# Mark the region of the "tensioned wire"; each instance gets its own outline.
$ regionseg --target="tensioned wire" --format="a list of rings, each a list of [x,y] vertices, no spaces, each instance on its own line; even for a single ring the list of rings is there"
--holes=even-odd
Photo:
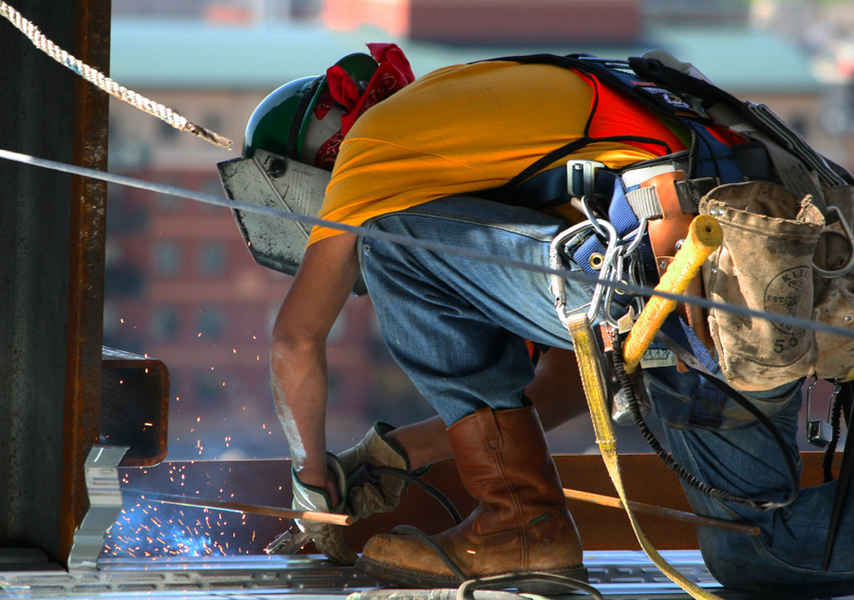
[[[599,279],[587,274],[542,266],[433,241],[379,231],[359,226],[348,225],[315,217],[290,212],[283,209],[261,206],[176,187],[35,157],[28,155],[0,149],[0,158],[28,165],[90,178],[120,185],[188,199],[198,202],[290,220],[312,226],[317,225],[387,242],[453,255],[507,267],[517,268],[549,275],[558,275],[569,281],[575,281],[617,289],[623,292],[646,297],[657,296],[709,309],[714,309],[749,318],[759,318],[783,325],[854,339],[854,331],[822,323],[785,315],[760,311],[698,297],[670,293],[631,283]]]

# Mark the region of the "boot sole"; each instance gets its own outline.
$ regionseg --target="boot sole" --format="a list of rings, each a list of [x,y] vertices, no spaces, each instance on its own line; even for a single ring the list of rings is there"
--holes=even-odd
[[[357,561],[355,565],[356,570],[372,577],[404,587],[417,588],[454,588],[459,587],[460,583],[455,577],[434,574],[397,567],[362,556]],[[533,582],[521,582],[515,587],[519,592],[537,594],[548,594],[569,593],[570,587],[548,582],[531,581]],[[588,583],[588,570],[582,565],[578,566],[546,571],[537,571]],[[481,577],[517,574],[513,572],[506,572],[481,576]]]

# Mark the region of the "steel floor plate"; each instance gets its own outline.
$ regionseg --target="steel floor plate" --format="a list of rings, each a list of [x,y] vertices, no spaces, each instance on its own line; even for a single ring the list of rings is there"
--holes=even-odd
[[[0,596],[15,598],[65,598],[103,600],[114,598],[123,600],[137,598],[211,600],[267,600],[275,598],[293,600],[329,599],[330,596],[344,597],[352,592],[386,586],[377,580],[358,573],[352,568],[332,565],[318,555],[265,556],[122,558],[101,558],[98,570],[36,570],[0,572]],[[689,597],[659,571],[641,551],[585,552],[591,584],[609,600],[675,600]],[[746,597],[723,592],[707,571],[698,551],[666,551],[661,553],[672,565],[694,582],[730,600],[740,600]],[[585,594],[575,593],[561,596],[565,598],[586,598]]]

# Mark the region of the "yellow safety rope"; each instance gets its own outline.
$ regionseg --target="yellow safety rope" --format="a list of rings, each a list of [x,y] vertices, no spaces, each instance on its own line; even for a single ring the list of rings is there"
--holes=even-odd
[[[46,37],[37,27],[4,1],[0,0],[0,14],[27,36],[34,45],[54,59],[102,90],[139,109],[166,122],[177,129],[191,133],[215,145],[230,150],[233,146],[232,141],[214,132],[195,124],[161,104],[155,102],[119,84],[99,71],[71,55]]]
[[[567,326],[571,336],[596,437],[606,468],[626,511],[637,539],[646,554],[659,570],[694,598],[700,600],[722,600],[718,596],[702,588],[681,574],[662,557],[643,533],[633,513],[623,485],[619,467],[617,446],[605,392],[604,382],[597,356],[596,339],[591,330],[590,322],[585,314],[579,314],[569,318]],[[695,276],[703,261],[720,245],[722,237],[720,227],[713,218],[701,215],[695,219],[691,226],[689,235],[656,290],[684,292],[690,279]],[[637,364],[666,316],[675,308],[675,301],[649,302],[642,313],[649,313],[643,320],[639,318],[631,333],[639,326],[644,329],[637,331],[632,349],[633,357],[637,356]]]
[[[586,315],[580,314],[570,318],[568,325],[579,366],[583,387],[589,407],[597,442],[610,477],[625,508],[636,536],[642,548],[655,565],[668,577],[694,598],[704,600],[721,600],[718,596],[700,587],[680,573],[663,558],[645,536],[636,520],[623,486],[619,468],[617,447],[603,386],[596,357],[595,340]]]

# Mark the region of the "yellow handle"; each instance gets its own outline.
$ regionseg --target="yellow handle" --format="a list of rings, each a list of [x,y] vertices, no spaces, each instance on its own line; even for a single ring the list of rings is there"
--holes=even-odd
[[[688,235],[657,286],[654,290],[678,294],[684,293],[691,281],[697,274],[702,264],[722,243],[722,230],[714,218],[707,215],[697,215],[689,226]],[[624,365],[627,372],[632,374],[666,318],[676,307],[677,301],[654,295],[647,303],[628,335],[624,348]]]

